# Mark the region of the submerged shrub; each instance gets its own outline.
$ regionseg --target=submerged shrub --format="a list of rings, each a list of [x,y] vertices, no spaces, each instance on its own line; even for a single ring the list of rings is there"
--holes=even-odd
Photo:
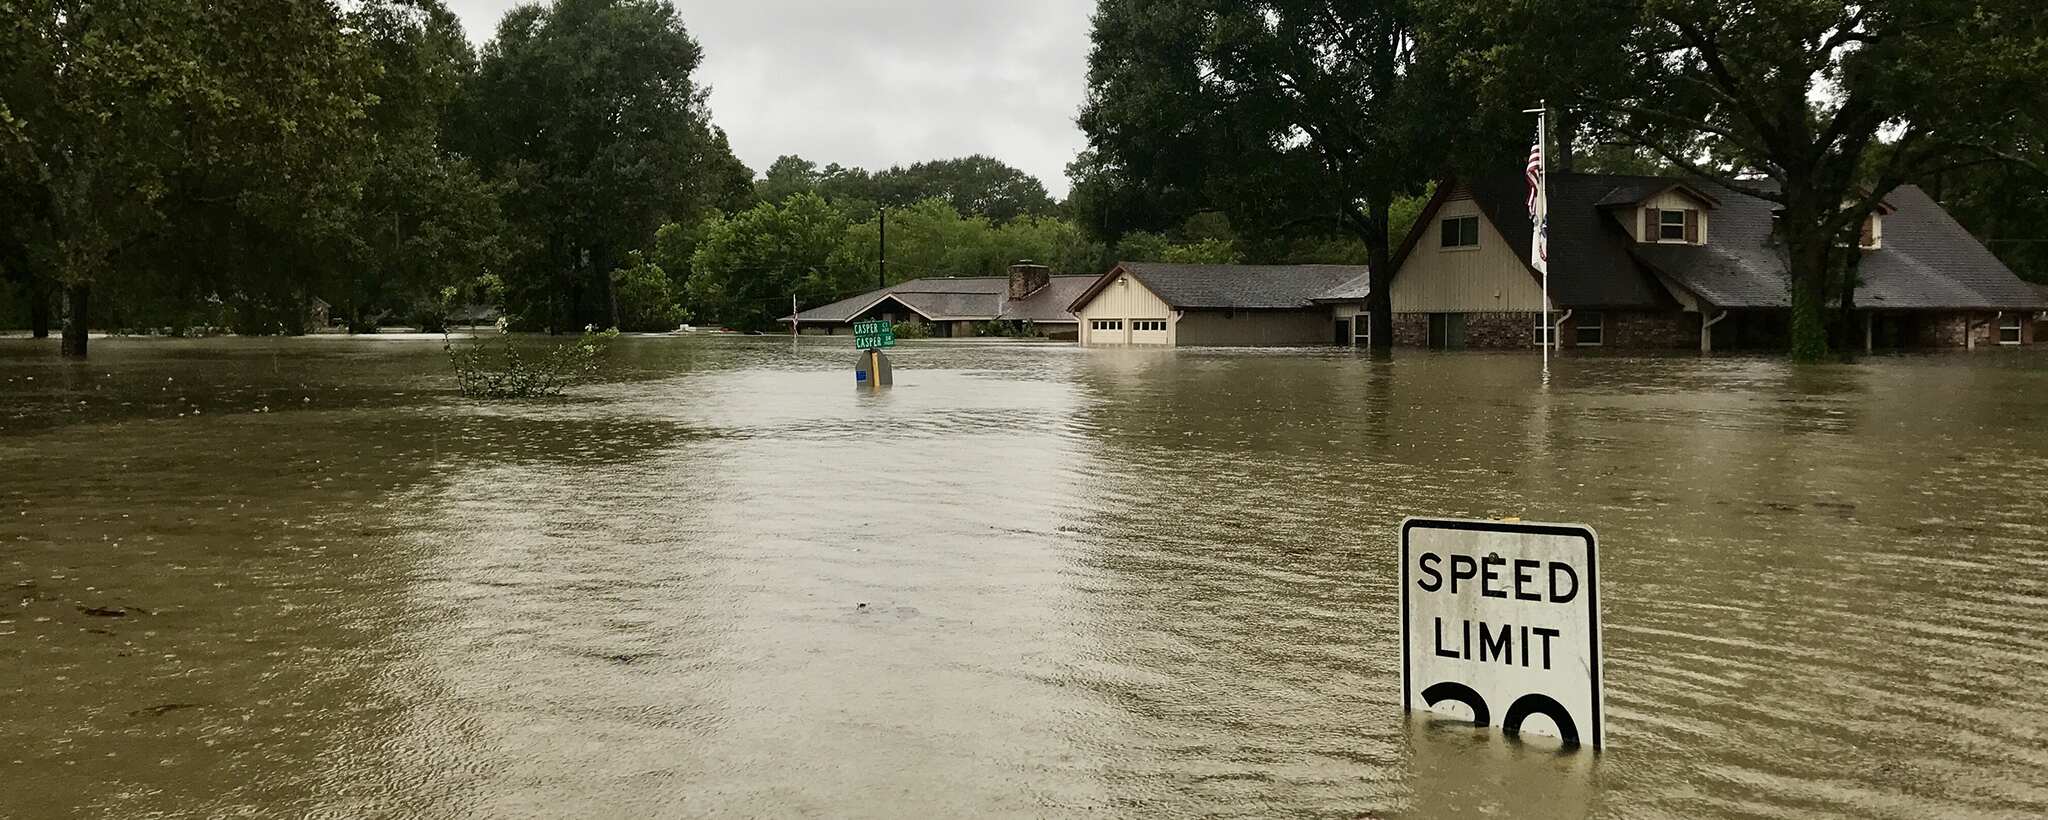
[[[900,339],[923,339],[930,337],[930,326],[923,322],[914,320],[898,321],[893,324],[893,335]]]
[[[490,399],[542,398],[561,395],[568,387],[588,378],[599,368],[609,343],[619,335],[616,329],[602,332],[587,331],[576,343],[553,346],[541,352],[523,352],[511,337],[500,337],[496,342],[482,341],[460,348],[451,343],[445,346],[457,375],[459,390],[464,397]]]

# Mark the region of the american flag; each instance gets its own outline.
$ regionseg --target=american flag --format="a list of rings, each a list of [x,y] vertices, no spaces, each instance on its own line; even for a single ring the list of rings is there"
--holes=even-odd
[[[1547,273],[1547,187],[1545,183],[1545,166],[1540,129],[1539,138],[1532,146],[1525,173],[1529,188],[1527,203],[1533,228],[1531,265],[1541,272]]]

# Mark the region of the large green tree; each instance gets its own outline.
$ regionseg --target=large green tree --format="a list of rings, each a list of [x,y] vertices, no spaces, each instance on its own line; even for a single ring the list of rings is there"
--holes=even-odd
[[[508,309],[529,325],[560,329],[589,323],[616,325],[620,317],[610,273],[624,264],[630,252],[650,247],[660,225],[742,205],[752,199],[752,175],[732,154],[723,134],[710,124],[705,90],[694,80],[703,52],[666,0],[559,0],[549,5],[525,5],[508,12],[484,52],[463,128],[466,143],[489,177],[508,186],[506,211],[518,229],[534,239],[532,249],[506,275]]]
[[[447,136],[462,88],[474,78],[475,59],[456,17],[438,0],[376,0],[359,6],[350,19],[376,65],[367,87],[371,97],[364,126],[360,190],[351,237],[353,253],[344,279],[326,289],[353,329],[371,329],[379,316],[398,315],[426,329],[438,329],[450,307],[480,299],[479,286],[507,260],[513,240],[499,208],[500,187],[484,181],[471,161],[453,151]]]
[[[1220,208],[1241,232],[1255,239],[1294,234],[1350,233],[1364,244],[1374,280],[1368,306],[1375,328],[1392,327],[1388,291],[1393,203],[1418,191],[1440,170],[1458,101],[1421,35],[1419,0],[1344,2],[1305,0],[1104,0],[1095,15],[1090,70],[1091,91],[1079,119],[1092,148],[1090,172],[1144,192],[1140,200],[1190,202],[1193,210]],[[1373,347],[1390,348],[1391,333],[1374,333]]]
[[[2034,149],[2022,124],[2048,100],[2040,9],[2031,0],[1783,0],[1766,4],[1736,0],[1618,0],[1597,4],[1522,2],[1493,5],[1477,12],[1555,18],[1543,25],[1494,24],[1498,53],[1525,55],[1556,48],[1558,29],[1579,32],[1573,52],[1597,56],[1581,61],[1564,103],[1589,128],[1650,149],[1670,165],[1779,204],[1779,234],[1792,276],[1792,352],[1797,359],[1818,359],[1828,351],[1828,303],[1852,310],[1855,264],[1861,252],[1852,238],[1867,213],[1901,183],[1952,168],[2017,158]]]
[[[363,60],[342,28],[339,9],[323,0],[194,4],[164,0],[0,0],[0,174],[6,175],[8,243],[30,279],[63,287],[68,312],[62,349],[69,355],[85,356],[96,287],[162,294],[190,303],[210,295],[234,305],[242,315],[302,309],[310,282],[331,264],[351,192],[345,173],[347,136],[362,111]]]
[[[730,216],[715,216],[704,226],[691,258],[687,294],[698,317],[744,330],[764,330],[772,327],[776,317],[786,315],[791,296],[810,306],[859,291],[859,270],[834,262],[833,256],[847,230],[846,217],[815,193],[799,193],[780,203],[764,203]]]

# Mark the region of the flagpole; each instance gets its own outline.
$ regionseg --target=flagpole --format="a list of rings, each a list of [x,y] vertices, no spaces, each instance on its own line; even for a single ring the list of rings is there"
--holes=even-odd
[[[1549,363],[1551,350],[1556,341],[1553,337],[1554,326],[1550,322],[1551,303],[1549,297],[1547,252],[1543,247],[1548,244],[1542,234],[1547,228],[1548,145],[1547,132],[1547,100],[1539,100],[1539,108],[1524,110],[1525,114],[1533,113],[1538,116],[1537,140],[1534,152],[1537,158],[1539,191],[1532,191],[1532,262],[1541,262],[1542,302],[1538,318],[1537,338],[1542,349],[1542,370],[1546,382],[1549,374]]]
[[[1547,251],[1546,247],[1542,283],[1542,314],[1544,325],[1543,375],[1548,381],[1550,353],[1557,340],[1553,336],[1555,328],[1550,321],[1551,304],[1549,296]],[[1538,145],[1542,148],[1541,169],[1543,192],[1544,221],[1547,223],[1548,149],[1547,128],[1547,99],[1539,101],[1541,107],[1538,117]],[[1547,232],[1547,224],[1539,226]]]

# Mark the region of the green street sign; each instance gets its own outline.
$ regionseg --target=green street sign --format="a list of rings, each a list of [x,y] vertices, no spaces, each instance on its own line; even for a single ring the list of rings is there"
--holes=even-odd
[[[857,350],[869,350],[895,347],[896,343],[892,323],[879,320],[855,322],[853,326]]]

